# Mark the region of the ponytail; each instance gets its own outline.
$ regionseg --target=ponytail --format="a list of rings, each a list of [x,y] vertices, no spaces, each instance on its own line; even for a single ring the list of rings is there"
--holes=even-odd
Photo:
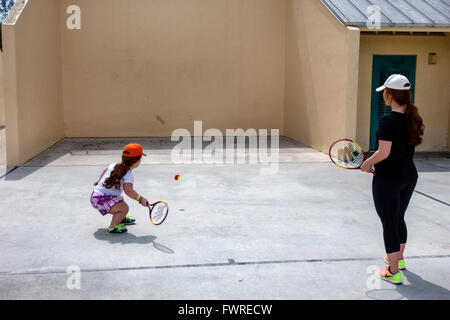
[[[411,103],[411,99],[412,95],[410,90],[398,90],[387,88],[384,90],[400,105],[407,105],[405,116],[406,115],[407,124],[408,130],[408,143],[415,147],[422,144],[423,140],[424,130],[425,128],[422,117],[420,115],[417,107]]]
[[[408,127],[409,140],[409,144],[415,146],[422,144],[423,140],[422,135],[423,137],[425,128],[422,117],[420,115],[417,107],[409,102],[407,105],[406,114],[407,123]]]
[[[122,162],[116,164],[110,175],[105,181],[103,185],[105,187],[109,189],[113,187],[113,186],[118,190],[122,189],[121,188],[121,181],[123,178],[134,164],[138,162],[141,158],[141,156],[137,157],[132,157],[122,156]]]
[[[113,187],[113,185],[116,189],[120,190],[121,186],[121,181],[122,179],[126,174],[129,170],[129,167],[125,164],[121,162],[121,163],[116,164],[113,170],[110,175],[106,180],[104,184],[104,187],[108,188],[108,189]]]

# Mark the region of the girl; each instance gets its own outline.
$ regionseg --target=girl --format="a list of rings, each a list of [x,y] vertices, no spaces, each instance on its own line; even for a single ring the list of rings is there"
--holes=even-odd
[[[402,276],[399,270],[406,269],[404,254],[407,238],[407,229],[404,218],[410,200],[418,180],[418,173],[413,161],[415,147],[421,144],[424,131],[424,124],[417,107],[411,104],[411,84],[407,78],[402,75],[391,75],[383,86],[377,89],[378,92],[383,91],[385,104],[392,107],[392,112],[386,114],[381,117],[377,134],[377,138],[379,145],[378,151],[362,165],[362,170],[369,173],[372,165],[376,165],[372,185],[372,191],[376,210],[382,223],[385,248],[388,256],[383,260],[390,266],[378,271],[378,276],[382,279],[395,284],[402,284]]]
[[[91,204],[96,209],[104,216],[108,214],[112,215],[111,223],[107,231],[109,233],[126,233],[127,229],[123,225],[133,224],[135,220],[127,215],[129,208],[122,195],[123,191],[129,197],[138,201],[141,205],[146,207],[149,205],[148,201],[136,192],[133,188],[134,178],[131,172],[140,165],[142,156],[146,156],[143,152],[142,147],[138,144],[129,144],[124,149],[122,155],[122,162],[111,164],[108,168],[104,169],[98,181],[94,183],[95,188],[91,196]]]

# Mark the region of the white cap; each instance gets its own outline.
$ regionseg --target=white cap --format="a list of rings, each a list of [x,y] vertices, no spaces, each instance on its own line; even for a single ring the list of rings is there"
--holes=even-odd
[[[393,74],[395,75],[391,75],[386,81],[385,84],[377,89],[375,90],[378,92],[382,91],[386,88],[388,88],[396,90],[410,90],[411,88],[411,84],[409,80],[404,76],[399,74]]]

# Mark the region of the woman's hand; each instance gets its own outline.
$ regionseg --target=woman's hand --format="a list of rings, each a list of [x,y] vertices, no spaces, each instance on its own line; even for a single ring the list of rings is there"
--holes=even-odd
[[[364,172],[368,173],[372,173],[371,163],[370,165],[369,161],[365,161],[361,167],[361,170]]]
[[[95,186],[97,186],[99,182],[99,180],[95,182],[92,184]]]

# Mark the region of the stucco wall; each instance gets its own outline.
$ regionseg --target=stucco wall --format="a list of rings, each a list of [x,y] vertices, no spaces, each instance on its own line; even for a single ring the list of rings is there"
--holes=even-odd
[[[388,55],[417,55],[416,84],[415,104],[417,105],[426,125],[424,143],[416,149],[420,151],[444,151],[449,150],[449,137],[450,80],[450,32],[445,37],[435,36],[426,36],[362,35],[361,40],[360,71],[359,80],[358,111],[358,124],[357,139],[365,149],[369,149],[370,129],[371,92],[372,79],[373,55],[377,54]],[[428,65],[428,54],[433,52],[438,53],[438,63],[434,65]]]
[[[192,129],[194,120],[204,120],[203,128],[280,128],[282,134],[326,153],[331,142],[339,138],[356,138],[368,149],[370,125],[371,59],[373,54],[418,54],[416,101],[427,124],[425,143],[419,150],[442,151],[450,146],[450,97],[450,37],[413,37],[361,36],[358,29],[344,27],[319,0],[96,0],[28,0],[18,0],[4,26],[4,48],[5,88],[8,158],[8,166],[22,164],[63,137],[90,137],[169,136],[177,128]],[[66,27],[67,7],[74,4],[81,7],[81,30],[70,30]],[[425,63],[429,52],[438,52],[438,65],[430,66]]]
[[[282,0],[135,0],[131,1],[115,0],[62,0],[60,6],[63,56],[63,87],[65,134],[70,137],[170,136],[174,129],[185,128],[193,130],[193,120],[204,120],[203,128],[283,128],[283,118],[285,69],[285,31],[286,1]],[[81,30],[69,30],[64,27],[67,5],[78,4],[81,9],[82,23]]]
[[[64,137],[62,99],[60,51],[59,0],[41,0],[37,1],[29,1],[16,21],[11,15],[3,28],[5,80],[7,162],[8,166],[20,165]]]
[[[335,19],[329,11],[320,1],[312,0],[288,0],[287,34],[287,59],[285,122],[285,132],[287,136],[324,152],[328,152],[328,148],[333,141],[342,138],[354,138],[356,134],[357,85],[358,77],[359,29],[346,28]]]
[[[448,122],[447,139],[447,151],[450,151],[450,98],[447,104],[448,106]],[[447,47],[448,49],[447,54],[447,58],[449,62],[450,60],[450,32],[448,33],[447,34]],[[450,78],[450,76],[450,70],[448,73]],[[450,89],[449,87],[449,91],[450,93]],[[449,78],[449,83],[450,81],[450,79]],[[450,69],[450,66],[449,67]]]
[[[4,91],[4,86],[3,65],[3,54],[1,50],[0,52],[0,127],[3,127],[5,124],[5,110]]]

